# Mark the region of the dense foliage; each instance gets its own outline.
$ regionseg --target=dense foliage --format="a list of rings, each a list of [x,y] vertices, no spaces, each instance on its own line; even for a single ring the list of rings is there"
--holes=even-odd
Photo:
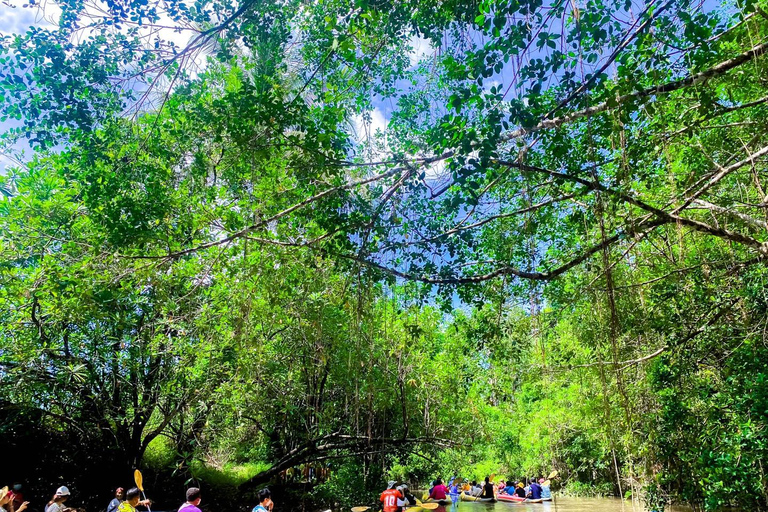
[[[530,475],[559,470],[564,492],[630,495],[656,510],[674,498],[712,509],[729,503],[751,508],[768,506],[768,342],[766,156],[768,152],[768,7],[759,2],[601,1],[258,1],[59,1],[14,8],[43,10],[59,23],[0,38],[0,91],[5,151],[20,160],[0,176],[0,429],[16,464],[0,467],[0,478],[27,481],[33,493],[48,494],[62,479],[95,508],[139,466],[147,471],[160,499],[177,500],[184,485],[196,480],[217,503],[242,508],[254,489],[267,482],[283,487],[283,504],[308,497],[315,504],[368,502],[388,477],[424,483],[437,473]],[[323,477],[301,487],[310,466]]]

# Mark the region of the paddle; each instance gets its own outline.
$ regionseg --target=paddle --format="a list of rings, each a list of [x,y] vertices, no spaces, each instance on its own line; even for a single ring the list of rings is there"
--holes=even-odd
[[[352,507],[351,510],[353,512],[364,512],[370,509],[372,507],[366,506],[355,506],[357,507]]]
[[[416,508],[421,508],[427,510],[432,510],[436,509],[439,505],[438,503],[434,502],[428,503],[424,503],[416,498],[417,503]],[[423,499],[429,499],[427,494],[427,497]]]
[[[147,500],[145,493],[144,495],[143,481],[143,477],[141,473],[137,468],[134,473],[134,477],[137,488],[140,490],[145,501]],[[147,509],[151,512],[151,509],[148,503],[147,505]]]
[[[554,470],[548,475],[547,480],[550,480],[558,476],[559,472],[556,470]]]

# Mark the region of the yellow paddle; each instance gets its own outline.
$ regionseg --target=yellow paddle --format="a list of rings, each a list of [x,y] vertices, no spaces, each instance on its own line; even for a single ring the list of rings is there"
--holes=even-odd
[[[428,503],[424,503],[421,501],[417,499],[416,501],[417,503],[416,507],[418,507],[422,508],[426,510],[432,510],[436,509],[439,505],[438,503],[434,502]],[[427,494],[427,497],[423,499],[429,499]]]
[[[372,507],[366,506],[359,506],[355,507],[352,507],[351,510],[353,512],[364,512],[370,509]]]
[[[147,500],[146,496],[144,492],[143,483],[143,477],[141,473],[137,468],[134,472],[134,479],[137,487],[141,492],[143,496],[144,500]],[[151,509],[148,503],[147,505],[147,509],[151,512]]]
[[[556,470],[554,470],[548,475],[547,480],[550,480],[558,476],[559,472]]]

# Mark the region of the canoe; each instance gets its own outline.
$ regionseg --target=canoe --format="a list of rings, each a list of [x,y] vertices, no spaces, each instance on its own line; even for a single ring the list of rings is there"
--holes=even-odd
[[[544,501],[543,498],[538,498],[540,499],[528,499],[527,498],[526,503],[541,503]]]
[[[552,501],[552,497],[548,497],[546,498],[542,498],[542,501],[547,502]]]
[[[462,501],[471,502],[494,502],[496,498],[481,498],[474,496],[467,495],[466,493],[462,492],[460,496],[460,500]]]

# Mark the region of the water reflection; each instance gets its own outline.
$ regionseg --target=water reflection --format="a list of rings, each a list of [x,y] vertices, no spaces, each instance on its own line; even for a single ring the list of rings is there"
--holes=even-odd
[[[615,498],[576,498],[560,497],[551,502],[537,503],[519,503],[499,502],[493,503],[461,502],[456,506],[439,506],[435,512],[644,512],[643,504],[626,500]],[[691,512],[691,508],[684,506],[667,507],[667,512]]]

